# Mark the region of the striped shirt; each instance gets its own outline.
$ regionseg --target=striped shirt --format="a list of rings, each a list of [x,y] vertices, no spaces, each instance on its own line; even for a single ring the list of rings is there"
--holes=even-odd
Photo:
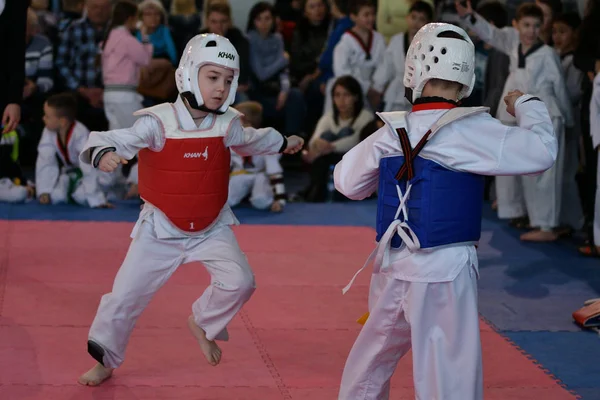
[[[25,72],[26,78],[31,80],[36,83],[40,93],[45,93],[52,89],[54,84],[53,73],[53,51],[51,43],[45,36],[39,35],[34,35],[26,48],[25,59]]]

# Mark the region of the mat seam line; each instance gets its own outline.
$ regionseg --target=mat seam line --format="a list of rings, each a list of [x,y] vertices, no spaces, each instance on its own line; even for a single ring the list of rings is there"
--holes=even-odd
[[[535,357],[524,350],[524,349],[511,339],[501,330],[493,323],[480,313],[479,314],[480,318],[496,333],[504,340],[508,343],[523,355],[527,359],[533,363],[536,367],[553,380],[561,387],[566,390],[569,394],[574,395],[576,400],[581,400],[582,396],[580,395],[574,390],[570,388],[560,379],[549,370],[543,366],[541,362],[534,358]]]
[[[262,342],[250,318],[245,310],[241,310],[239,314],[242,321],[245,327],[249,333],[264,363],[275,382],[284,400],[292,400],[292,397],[279,372],[274,363],[270,357],[266,348]]]

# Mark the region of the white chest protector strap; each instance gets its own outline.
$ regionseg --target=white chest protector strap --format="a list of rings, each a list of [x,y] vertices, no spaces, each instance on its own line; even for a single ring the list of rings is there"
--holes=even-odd
[[[395,214],[395,219],[386,230],[376,247],[369,256],[362,268],[357,271],[347,286],[341,291],[345,294],[351,287],[360,272],[366,268],[374,258],[374,267],[373,274],[389,266],[391,241],[395,233],[399,235],[406,247],[412,252],[418,251],[420,247],[420,242],[408,224],[408,210],[406,205],[410,196],[412,185],[408,180],[404,193],[397,182],[396,183],[399,200],[398,208]],[[489,112],[489,108],[485,107],[474,107],[472,108],[457,108],[451,109],[444,113],[432,126],[424,136],[422,140],[421,148],[442,128],[450,124],[463,118],[485,112]],[[407,128],[407,112],[401,111],[397,112],[383,112],[377,114],[393,132],[395,135],[399,130]],[[421,149],[417,146],[415,156]],[[403,219],[398,219],[402,213]]]

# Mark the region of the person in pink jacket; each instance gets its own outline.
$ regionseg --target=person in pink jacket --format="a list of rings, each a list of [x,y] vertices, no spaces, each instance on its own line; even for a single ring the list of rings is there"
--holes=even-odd
[[[141,68],[146,66],[151,62],[153,51],[153,46],[146,35],[142,31],[142,43],[134,35],[138,18],[138,8],[136,4],[130,1],[124,0],[117,3],[114,8],[111,22],[102,47],[102,66],[104,86],[104,107],[110,130],[130,128],[134,125],[136,118],[133,113],[143,108],[142,102],[143,98],[137,91]],[[133,164],[128,175],[129,192],[126,197],[134,197],[137,193],[137,164]]]

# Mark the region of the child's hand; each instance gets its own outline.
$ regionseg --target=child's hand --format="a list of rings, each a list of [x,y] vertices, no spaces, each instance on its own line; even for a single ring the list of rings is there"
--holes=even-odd
[[[98,167],[101,171],[108,172],[112,172],[116,169],[119,164],[127,164],[128,162],[127,160],[113,152],[108,152],[104,154],[100,160]]]
[[[50,195],[47,193],[43,193],[45,194],[41,194],[39,198],[39,203],[43,205],[51,204],[50,203]]]
[[[280,110],[284,107],[287,100],[288,93],[283,91],[281,92],[280,92],[277,98],[276,109],[277,110],[279,111]]]
[[[470,0],[466,0],[466,6],[462,4],[460,0],[456,0],[455,2],[455,6],[458,14],[461,18],[471,14],[473,13],[473,11]]]
[[[505,95],[504,101],[507,107],[506,109],[509,114],[513,116],[515,116],[515,111],[514,104],[518,98],[524,95],[525,94],[520,91],[516,90],[509,92],[506,97]]]
[[[285,154],[294,154],[301,150],[302,149],[304,144],[304,140],[301,137],[294,135],[287,138],[287,146],[285,150],[284,151]]]

